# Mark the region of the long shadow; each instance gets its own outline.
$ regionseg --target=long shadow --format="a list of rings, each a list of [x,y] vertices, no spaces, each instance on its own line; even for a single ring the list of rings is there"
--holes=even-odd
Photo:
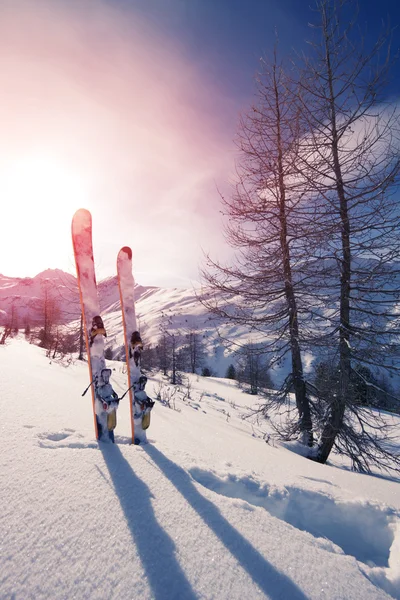
[[[400,476],[394,472],[393,473],[392,475],[388,473],[386,475],[384,472],[378,473],[377,472],[365,473],[361,472],[356,474],[366,477],[373,477],[384,480],[397,483],[400,483]],[[336,465],[330,465],[343,470],[351,472],[355,472],[350,468],[352,467],[348,466],[343,465],[339,467],[336,467]]]
[[[143,448],[154,462],[205,522],[219,538],[228,550],[238,561],[264,593],[272,600],[286,598],[293,600],[307,600],[307,596],[303,592],[290,578],[280,572],[263,557],[223,516],[214,504],[199,493],[188,473],[169,459],[152,445],[148,444]]]
[[[99,444],[118,498],[125,515],[133,541],[137,548],[155,600],[170,600],[174,598],[184,598],[188,600],[196,600],[197,597],[178,562],[175,556],[175,544],[156,519],[151,504],[151,494],[149,488],[136,475],[128,462],[122,454],[117,445]]]

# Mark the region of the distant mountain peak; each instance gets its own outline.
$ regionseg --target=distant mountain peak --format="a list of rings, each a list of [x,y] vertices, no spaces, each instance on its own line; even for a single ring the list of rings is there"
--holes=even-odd
[[[35,276],[34,279],[45,279],[43,278],[52,279],[58,279],[67,275],[71,275],[62,270],[57,268],[53,269],[49,268],[42,271]]]

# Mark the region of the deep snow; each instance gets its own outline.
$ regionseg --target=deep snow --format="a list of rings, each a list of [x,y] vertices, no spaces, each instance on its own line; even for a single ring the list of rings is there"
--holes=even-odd
[[[0,348],[1,414],[0,459],[1,496],[0,529],[0,599],[20,600],[37,599],[200,599],[231,600],[247,598],[294,599],[344,599],[367,600],[392,597],[400,599],[400,484],[386,476],[368,476],[350,472],[333,459],[331,466],[318,465],[282,447],[265,444],[262,427],[241,418],[254,398],[240,392],[231,381],[191,376],[191,399],[175,396],[175,411],[157,401],[148,435],[150,443],[139,447],[130,445],[129,408],[125,397],[119,409],[115,444],[98,445],[94,437],[90,398],[80,396],[88,381],[87,365],[77,363],[67,368],[46,358],[43,351],[19,338]],[[122,363],[109,363],[114,369],[113,384],[120,395],[127,387]],[[149,380],[148,393],[154,397],[160,378]]]

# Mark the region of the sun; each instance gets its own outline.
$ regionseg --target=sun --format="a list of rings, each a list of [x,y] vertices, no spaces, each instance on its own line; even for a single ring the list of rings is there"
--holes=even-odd
[[[20,210],[31,212],[40,211],[45,218],[46,211],[53,212],[54,206],[59,211],[63,212],[63,207],[67,207],[69,214],[74,206],[81,204],[84,196],[84,188],[82,178],[55,158],[39,154],[32,154],[10,162],[7,166],[0,171],[0,189],[3,199],[8,203],[18,206]]]
[[[58,252],[69,253],[69,242],[68,235],[72,213],[78,208],[87,206],[87,187],[84,178],[80,172],[50,153],[41,153],[37,152],[22,156],[0,160],[0,198],[3,229],[0,239],[0,249],[2,257],[2,267],[0,271],[11,275],[21,275],[38,272],[44,265],[51,266],[56,263]]]

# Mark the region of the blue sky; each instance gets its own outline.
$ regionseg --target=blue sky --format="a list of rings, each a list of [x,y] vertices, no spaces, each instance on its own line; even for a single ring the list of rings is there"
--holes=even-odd
[[[257,69],[260,56],[270,51],[274,42],[275,28],[278,33],[282,55],[293,49],[300,51],[306,48],[306,41],[310,36],[311,31],[308,24],[316,19],[313,0],[107,0],[112,5],[118,5],[133,16],[137,10],[157,25],[162,31],[180,41],[185,47],[191,59],[206,69],[233,94],[240,106],[252,95],[253,75]],[[397,31],[393,35],[393,49],[400,49],[400,3],[396,0],[360,0],[358,25],[365,30],[366,44],[372,43],[380,32],[383,21],[397,27]],[[398,92],[400,88],[400,66],[393,73],[392,90]]]

